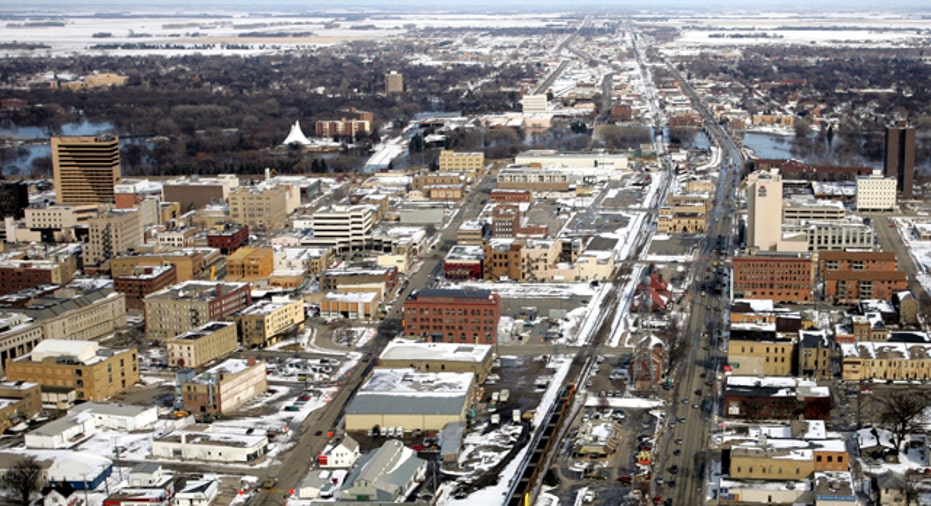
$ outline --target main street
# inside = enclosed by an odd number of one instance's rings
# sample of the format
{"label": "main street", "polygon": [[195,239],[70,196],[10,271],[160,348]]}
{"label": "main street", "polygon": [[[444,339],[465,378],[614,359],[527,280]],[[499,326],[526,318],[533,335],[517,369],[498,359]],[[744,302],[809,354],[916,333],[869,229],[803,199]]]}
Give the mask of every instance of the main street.
{"label": "main street", "polygon": [[[296,445],[285,455],[283,465],[273,464],[260,475],[260,483],[272,469],[278,471],[277,482],[274,488],[259,491],[253,503],[259,505],[284,505],[291,489],[296,489],[301,479],[313,465],[313,460],[324,448],[328,441],[326,433],[337,428],[342,418],[345,407],[375,364],[375,360],[390,339],[397,335],[401,327],[403,302],[414,289],[428,286],[441,266],[443,254],[455,243],[457,232],[466,215],[472,213],[490,187],[494,171],[490,171],[480,178],[451,219],[441,231],[430,252],[424,253],[422,264],[409,278],[388,310],[386,317],[379,323],[377,336],[364,351],[370,358],[359,365],[345,383],[332,397],[331,401],[325,406],[312,412],[294,432],[299,435]],[[315,435],[316,431],[323,431],[319,437]]]}

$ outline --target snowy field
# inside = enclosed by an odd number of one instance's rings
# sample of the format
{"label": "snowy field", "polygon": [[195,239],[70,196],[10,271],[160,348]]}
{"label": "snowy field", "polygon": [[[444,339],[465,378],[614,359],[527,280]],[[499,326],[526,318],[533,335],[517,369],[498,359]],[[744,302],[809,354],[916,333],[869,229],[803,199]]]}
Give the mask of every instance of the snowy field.
{"label": "snowy field", "polygon": [[[499,16],[478,14],[454,15],[450,14],[373,16],[349,20],[326,16],[291,16],[287,13],[206,12],[181,17],[175,12],[157,12],[155,8],[139,8],[137,16],[103,17],[96,13],[107,11],[82,12],[71,10],[63,18],[60,11],[43,11],[37,8],[6,6],[3,12],[31,13],[30,23],[43,19],[41,14],[54,14],[56,21],[63,21],[66,26],[22,26],[26,21],[5,22],[5,29],[0,31],[0,43],[32,43],[49,45],[49,49],[34,51],[3,51],[4,55],[64,56],[79,53],[122,55],[156,54],[174,56],[196,53],[207,55],[226,54],[242,55],[267,53],[298,48],[309,48],[355,40],[384,39],[401,35],[408,31],[407,24],[420,28],[466,28],[487,29],[491,27],[543,27],[558,20],[559,13]],[[87,49],[98,44],[134,44],[173,44],[185,47],[176,49]],[[227,45],[247,46],[247,49],[235,49]],[[109,37],[93,36],[105,33]]]}

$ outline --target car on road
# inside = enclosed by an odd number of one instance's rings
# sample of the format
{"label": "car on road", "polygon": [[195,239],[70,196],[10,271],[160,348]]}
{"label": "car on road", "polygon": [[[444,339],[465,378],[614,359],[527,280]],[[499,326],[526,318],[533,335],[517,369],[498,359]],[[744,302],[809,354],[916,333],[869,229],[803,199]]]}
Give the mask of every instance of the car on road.
{"label": "car on road", "polygon": [[708,386],[712,386],[714,385],[714,381],[713,380],[709,380],[704,383]]}
{"label": "car on road", "polygon": [[663,477],[661,476],[657,478],[656,477],[655,484],[658,485],[662,485],[664,481]]}
{"label": "car on road", "polygon": [[668,468],[668,471],[673,474],[677,474],[679,469],[677,465],[673,465]]}
{"label": "car on road", "polygon": [[697,396],[701,396],[702,394],[702,389],[696,389],[694,392],[695,395]]}
{"label": "car on road", "polygon": [[692,405],[692,408],[695,409],[699,408],[699,403],[698,405],[697,403]]}
{"label": "car on road", "polygon": [[624,483],[628,483],[628,484],[632,482],[632,477],[629,475],[622,475],[618,477],[618,481]]}
{"label": "car on road", "polygon": [[667,482],[667,486],[670,487],[675,487],[676,483],[676,480],[670,480]]}
{"label": "car on road", "polygon": [[670,428],[674,428],[676,426],[676,422],[677,421],[674,420],[670,421],[669,426]]}
{"label": "car on road", "polygon": [[678,419],[679,422],[681,423],[685,423],[686,421],[686,417],[684,416],[680,416]]}
{"label": "car on road", "polygon": [[317,430],[314,434],[314,436],[318,436],[318,437],[322,435],[323,434],[322,430]]}
{"label": "car on road", "polygon": [[677,445],[681,445],[683,444],[683,440],[682,438],[678,438],[675,440],[675,444]]}
{"label": "car on road", "polygon": [[653,497],[653,503],[655,504],[659,504],[663,501],[662,496],[658,495],[657,495]]}
{"label": "car on road", "polygon": [[673,453],[674,456],[679,456],[681,453],[681,449],[678,448],[674,450]]}
{"label": "car on road", "polygon": [[289,405],[284,408],[284,411],[293,412],[301,411],[300,410],[301,408],[299,406],[293,405]]}
{"label": "car on road", "polygon": [[672,506],[672,500],[671,498],[667,498],[663,503],[663,506]]}
{"label": "car on road", "polygon": [[684,397],[686,398],[683,398],[681,402],[683,403],[681,404],[688,404],[689,399],[687,398],[689,397]]}
{"label": "car on road", "polygon": [[701,372],[703,373],[700,373],[699,377],[701,378],[705,378],[707,377],[707,373],[705,372]]}

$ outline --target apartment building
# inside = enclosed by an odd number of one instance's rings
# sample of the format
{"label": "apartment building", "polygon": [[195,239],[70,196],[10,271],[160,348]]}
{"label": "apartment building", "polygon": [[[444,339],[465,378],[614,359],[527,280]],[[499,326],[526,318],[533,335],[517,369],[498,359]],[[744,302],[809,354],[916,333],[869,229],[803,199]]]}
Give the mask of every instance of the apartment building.
{"label": "apartment building", "polygon": [[238,187],[232,190],[229,196],[229,219],[234,223],[248,226],[255,229],[266,230],[280,229],[287,225],[288,215],[287,199],[291,189],[290,185],[261,185],[249,187]]}
{"label": "apartment building", "polygon": [[424,289],[413,292],[404,303],[404,322],[405,333],[409,335],[425,337],[434,342],[452,342],[470,344],[495,344],[497,337],[497,328],[501,313],[501,299],[499,295],[489,290],[433,289]]}
{"label": "apartment building", "polygon": [[212,361],[232,353],[238,349],[238,336],[237,325],[233,322],[210,322],[205,325],[165,341],[169,367],[188,368],[197,368]]}
{"label": "apartment building", "polygon": [[241,330],[242,346],[250,348],[262,348],[276,343],[290,331],[302,327],[305,319],[304,303],[302,299],[292,300],[286,297],[274,297],[270,300],[263,300],[243,310],[238,316],[239,323]]}
{"label": "apartment building", "polygon": [[397,93],[404,93],[404,88],[403,75],[395,71],[392,71],[385,75],[385,93],[389,95]]}
{"label": "apartment building", "polygon": [[165,340],[189,331],[213,321],[223,320],[234,313],[248,307],[252,302],[250,284],[244,283],[197,281],[188,281],[149,295],[144,299],[146,318],[146,335],[148,339]]}
{"label": "apartment building", "polygon": [[82,401],[102,401],[132,386],[139,381],[138,360],[136,347],[120,350],[103,348],[95,341],[47,339],[36,346],[30,354],[8,362],[6,369],[8,381],[26,381],[39,383],[44,391],[50,389],[63,389],[74,390],[76,399]]}
{"label": "apartment building", "polygon": [[375,210],[372,206],[364,205],[355,205],[353,206],[333,206],[329,209],[316,212],[312,217],[311,228],[313,236],[312,240],[304,245],[313,246],[330,246],[340,251],[359,248],[364,248],[371,242],[375,220]]}
{"label": "apartment building", "polygon": [[733,261],[733,289],[737,297],[749,299],[769,299],[779,302],[807,303],[812,301],[815,271],[814,264],[807,254],[770,254],[764,255],[750,255],[735,257]]}
{"label": "apartment building", "polygon": [[452,150],[442,150],[439,156],[439,171],[444,172],[451,171],[474,172],[481,172],[484,168],[485,158],[483,152],[456,152]]}
{"label": "apartment building", "polygon": [[856,197],[855,202],[857,211],[865,212],[888,211],[892,211],[896,208],[897,186],[897,182],[895,177],[884,177],[880,171],[874,171],[874,173],[868,176],[861,176],[857,178],[856,187]]}
{"label": "apartment building", "polygon": [[267,389],[266,363],[252,358],[246,360],[230,359],[180,384],[184,409],[192,413],[216,415],[232,413],[257,395],[264,393]]}
{"label": "apartment building", "polygon": [[371,132],[371,125],[370,121],[341,118],[340,120],[320,120],[315,123],[315,135],[322,138],[349,137],[355,139],[360,135],[366,135]]}
{"label": "apartment building", "polygon": [[84,252],[84,266],[102,267],[112,258],[116,257],[137,247],[144,243],[143,232],[139,212],[134,209],[128,210],[113,210],[102,213],[89,221],[88,240]]}
{"label": "apartment building", "polygon": [[136,310],[143,310],[145,306],[143,299],[148,295],[166,288],[178,282],[177,275],[177,270],[172,264],[162,266],[135,266],[130,275],[114,277],[114,290],[126,295],[126,308]]}
{"label": "apartment building", "polygon": [[56,203],[61,204],[93,204],[114,202],[114,186],[120,182],[121,176],[119,138],[113,135],[83,136],[51,137],[53,175],[56,194]]}
{"label": "apartment building", "polygon": [[267,277],[275,270],[274,249],[270,247],[241,247],[228,256],[226,264],[227,272],[227,279],[233,281]]}

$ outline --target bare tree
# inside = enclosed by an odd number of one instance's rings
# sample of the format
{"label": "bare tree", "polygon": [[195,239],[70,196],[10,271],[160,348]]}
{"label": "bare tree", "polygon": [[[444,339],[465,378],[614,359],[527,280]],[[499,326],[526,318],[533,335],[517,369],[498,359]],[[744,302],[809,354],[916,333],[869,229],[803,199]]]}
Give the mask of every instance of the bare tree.
{"label": "bare tree", "polygon": [[897,449],[903,445],[905,435],[910,431],[920,422],[921,414],[931,406],[931,398],[916,393],[894,390],[878,394],[874,394],[872,400],[877,403],[879,423],[893,432]]}
{"label": "bare tree", "polygon": [[28,506],[31,502],[31,495],[39,490],[39,481],[42,470],[42,468],[34,456],[26,456],[16,462],[7,472],[2,478],[3,486],[12,494],[18,497],[19,503],[24,506]]}
{"label": "bare tree", "polygon": [[669,371],[673,370],[680,361],[685,358],[689,348],[688,341],[681,324],[681,318],[676,315],[672,315],[669,319],[667,326],[658,332],[658,336],[662,338],[666,344]]}

